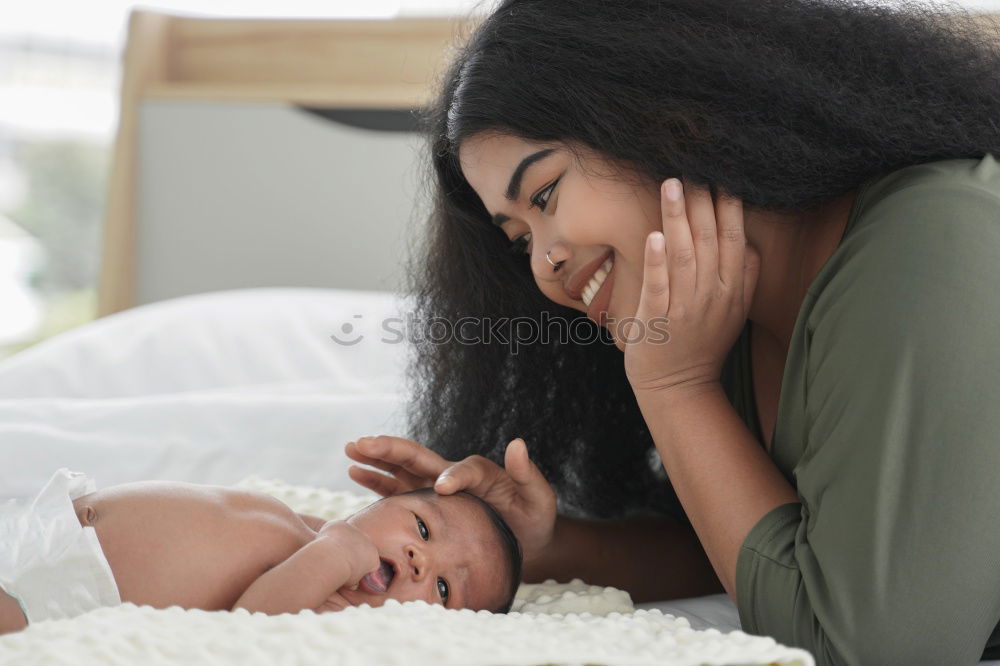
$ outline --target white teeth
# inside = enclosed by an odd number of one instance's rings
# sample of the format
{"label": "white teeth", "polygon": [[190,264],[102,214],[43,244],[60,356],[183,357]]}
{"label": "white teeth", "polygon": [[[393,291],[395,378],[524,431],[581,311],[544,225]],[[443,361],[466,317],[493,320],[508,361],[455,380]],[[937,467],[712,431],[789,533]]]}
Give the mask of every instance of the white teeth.
{"label": "white teeth", "polygon": [[594,275],[584,288],[582,295],[582,299],[586,306],[589,307],[595,295],[602,285],[610,271],[613,263],[610,255],[601,266],[597,270]]}

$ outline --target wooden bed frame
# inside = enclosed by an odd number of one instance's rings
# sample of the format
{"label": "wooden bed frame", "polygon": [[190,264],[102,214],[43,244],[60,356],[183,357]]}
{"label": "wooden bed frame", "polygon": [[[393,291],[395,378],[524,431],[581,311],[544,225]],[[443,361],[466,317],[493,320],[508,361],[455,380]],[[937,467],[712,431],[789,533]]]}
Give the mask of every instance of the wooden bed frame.
{"label": "wooden bed frame", "polygon": [[447,56],[449,46],[462,40],[472,23],[453,19],[334,20],[315,19],[297,20],[192,18],[135,9],[130,16],[123,66],[119,123],[115,143],[106,209],[98,299],[99,317],[132,307],[136,302],[135,230],[138,117],[143,100],[173,100],[275,102],[326,108],[417,109],[428,101],[435,77]]}

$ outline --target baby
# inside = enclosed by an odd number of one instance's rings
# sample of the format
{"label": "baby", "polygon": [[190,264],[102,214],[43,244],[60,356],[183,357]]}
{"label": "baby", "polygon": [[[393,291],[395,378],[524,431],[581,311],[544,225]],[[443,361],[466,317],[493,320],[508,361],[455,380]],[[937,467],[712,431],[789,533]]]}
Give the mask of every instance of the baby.
{"label": "baby", "polygon": [[117,485],[96,492],[93,480],[61,468],[29,506],[0,505],[0,634],[23,629],[28,623],[50,618],[71,617],[95,608],[127,602],[161,608],[177,605],[186,609],[225,610],[240,608],[274,614],[310,609],[321,613],[364,603],[380,607],[386,599],[421,600],[449,607],[508,611],[521,578],[521,551],[513,532],[490,505],[468,493],[441,496],[429,488],[381,499],[344,520],[330,521],[296,513],[277,499],[258,492],[193,484],[152,481]]}

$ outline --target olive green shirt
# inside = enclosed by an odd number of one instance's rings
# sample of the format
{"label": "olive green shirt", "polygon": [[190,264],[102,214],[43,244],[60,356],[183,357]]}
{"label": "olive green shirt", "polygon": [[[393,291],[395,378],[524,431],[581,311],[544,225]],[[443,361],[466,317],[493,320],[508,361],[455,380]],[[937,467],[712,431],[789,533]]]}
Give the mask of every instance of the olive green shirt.
{"label": "olive green shirt", "polygon": [[[754,526],[740,549],[736,573],[737,606],[743,630],[811,651],[819,665],[912,666],[959,666],[995,656],[983,646],[1000,646],[1000,252],[1000,163],[989,154],[982,159],[954,159],[912,166],[871,179],[861,187],[839,245],[812,282],[797,317],[786,360],[770,457],[796,490],[801,502],[775,507]],[[753,397],[747,324],[733,351],[731,400],[751,431],[763,442]]]}

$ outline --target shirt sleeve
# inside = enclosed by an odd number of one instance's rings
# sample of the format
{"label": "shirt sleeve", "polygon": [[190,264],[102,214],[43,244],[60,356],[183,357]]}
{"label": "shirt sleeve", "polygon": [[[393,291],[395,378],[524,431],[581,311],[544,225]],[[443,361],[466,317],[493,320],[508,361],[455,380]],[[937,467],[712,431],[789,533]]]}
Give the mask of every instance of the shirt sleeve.
{"label": "shirt sleeve", "polygon": [[769,635],[782,643],[810,650],[819,665],[976,664],[1000,614],[1000,317],[1000,195],[952,183],[904,188],[875,205],[872,222],[857,230],[835,273],[818,288],[806,322],[804,451],[793,471],[801,503],[784,504],[767,513],[752,529],[739,552],[736,576],[737,605],[744,632]]}

